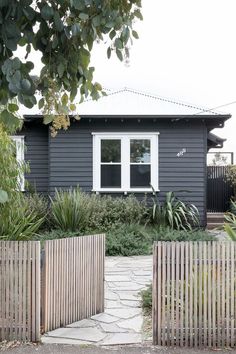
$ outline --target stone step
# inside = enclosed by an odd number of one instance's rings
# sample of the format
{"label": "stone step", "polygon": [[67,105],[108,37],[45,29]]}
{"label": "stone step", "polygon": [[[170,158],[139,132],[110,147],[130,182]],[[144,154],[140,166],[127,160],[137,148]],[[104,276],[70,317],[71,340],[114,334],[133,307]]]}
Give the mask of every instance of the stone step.
{"label": "stone step", "polygon": [[210,230],[222,228],[223,222],[215,222],[213,223],[212,221],[211,223],[207,223],[207,229]]}
{"label": "stone step", "polygon": [[207,213],[207,217],[224,217],[224,213]]}
{"label": "stone step", "polygon": [[224,214],[222,213],[207,213],[207,224],[223,224],[224,222]]}

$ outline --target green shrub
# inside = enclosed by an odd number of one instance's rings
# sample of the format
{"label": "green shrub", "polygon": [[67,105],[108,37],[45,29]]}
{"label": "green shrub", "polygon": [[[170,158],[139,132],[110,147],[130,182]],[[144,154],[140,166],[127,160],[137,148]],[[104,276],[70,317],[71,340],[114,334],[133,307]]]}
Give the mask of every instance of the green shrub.
{"label": "green shrub", "polygon": [[[235,212],[229,212],[225,214],[224,219],[225,217],[224,227],[224,231],[226,231],[229,237],[232,241],[236,241],[236,216]],[[232,202],[231,205],[231,207],[233,211],[236,210],[236,202]]]}
{"label": "green shrub", "polygon": [[134,224],[123,224],[118,227],[113,228],[106,233],[106,256],[126,256],[143,255],[150,254],[152,249],[152,241],[150,236],[145,227],[140,225]]}
{"label": "green shrub", "polygon": [[124,198],[120,197],[116,198],[109,196],[99,196],[94,194],[90,195],[83,192],[78,188],[65,191],[56,191],[55,198],[51,202],[51,214],[52,226],[60,229],[64,231],[74,231],[78,230],[86,232],[92,232],[95,230],[99,230],[99,232],[106,232],[124,223],[148,223],[149,211],[145,200],[140,202],[132,195]]}
{"label": "green shrub", "polygon": [[153,227],[148,230],[153,241],[212,241],[216,240],[215,236],[214,236],[208,232],[200,229],[198,230],[175,230],[168,228],[157,228]]}
{"label": "green shrub", "polygon": [[181,230],[190,230],[194,227],[199,226],[199,214],[197,208],[192,204],[185,203],[176,197],[174,193],[170,192],[166,193],[166,196],[163,204],[160,204],[157,195],[154,191],[155,195],[155,199],[153,199],[153,211],[152,215],[154,223],[155,223],[160,227],[168,227],[174,229]]}
{"label": "green shrub", "polygon": [[108,231],[112,229],[116,226],[126,223],[135,224],[144,224],[148,222],[149,218],[149,210],[146,204],[146,200],[139,202],[135,196],[131,195],[127,197],[118,197],[104,196],[90,195],[91,203],[91,208],[90,217],[88,225],[88,230],[93,230]]}
{"label": "green shrub", "polygon": [[232,188],[233,186],[234,199],[236,196],[236,165],[228,165],[226,168],[226,180],[228,180],[231,184]]}
{"label": "green shrub", "polygon": [[230,210],[229,211],[235,215],[236,215],[236,201],[231,200],[230,205]]}
{"label": "green shrub", "polygon": [[140,292],[141,298],[141,305],[144,312],[150,313],[152,310],[152,284],[150,284],[147,289],[143,290]]}
{"label": "green shrub", "polygon": [[51,216],[52,222],[54,227],[58,228],[63,231],[72,231],[83,230],[87,227],[90,217],[92,209],[91,205],[91,201],[88,195],[81,192],[79,188],[74,189],[70,189],[66,191],[60,190],[55,190],[55,198],[51,200]]}
{"label": "green shrub", "polygon": [[[1,217],[1,209],[7,207],[7,201],[9,201],[9,205],[14,198],[19,194],[20,186],[20,181],[19,176],[26,171],[27,167],[26,163],[21,163],[17,160],[16,155],[16,145],[11,138],[8,133],[5,126],[0,122],[0,219]],[[11,131],[11,133],[15,133],[15,131]],[[4,196],[4,198],[1,197]]]}
{"label": "green shrub", "polygon": [[49,222],[48,224],[49,207],[49,203],[48,198],[45,197],[35,192],[36,193],[31,194],[27,194],[22,197],[22,203],[24,204],[25,208],[29,210],[29,211],[33,211],[38,219],[44,218],[44,223],[40,226],[44,228],[48,227]]}
{"label": "green shrub", "polygon": [[34,240],[42,241],[49,240],[59,239],[73,237],[78,237],[83,235],[84,234],[79,231],[64,231],[58,229],[54,230],[48,231],[35,235]]}
{"label": "green shrub", "polygon": [[38,213],[34,210],[31,210],[24,202],[25,200],[23,196],[19,194],[18,196],[5,211],[1,216],[2,216],[0,224],[0,239],[5,240],[13,240],[15,241],[28,240],[32,239],[35,234],[37,233],[44,221],[44,216],[39,217]]}

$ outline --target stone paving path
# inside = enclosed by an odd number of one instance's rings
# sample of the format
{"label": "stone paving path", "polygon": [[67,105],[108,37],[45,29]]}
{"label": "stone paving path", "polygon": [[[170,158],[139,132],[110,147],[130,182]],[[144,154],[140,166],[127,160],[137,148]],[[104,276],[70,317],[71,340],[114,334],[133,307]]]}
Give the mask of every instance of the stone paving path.
{"label": "stone paving path", "polygon": [[105,312],[94,316],[92,318],[73,323],[64,328],[60,328],[53,331],[49,332],[42,337],[42,343],[84,344],[107,345],[137,344],[142,342],[142,333],[141,333],[143,321],[139,292],[147,286],[151,282],[152,276],[152,256],[139,256],[135,257],[107,257],[105,268]]}

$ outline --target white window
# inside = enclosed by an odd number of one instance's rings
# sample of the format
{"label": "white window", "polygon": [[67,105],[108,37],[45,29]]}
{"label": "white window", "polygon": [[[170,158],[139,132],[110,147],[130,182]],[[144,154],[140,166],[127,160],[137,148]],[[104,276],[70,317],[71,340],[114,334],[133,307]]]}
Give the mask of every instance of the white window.
{"label": "white window", "polygon": [[158,133],[93,133],[93,190],[98,192],[102,191],[119,192],[147,192],[152,190],[151,185],[157,192],[158,188]]}
{"label": "white window", "polygon": [[[11,137],[14,142],[15,142],[16,146],[16,158],[17,160],[21,165],[24,161],[24,136],[13,136]],[[24,176],[23,174],[19,174],[18,181],[20,188],[21,191],[24,191],[25,182],[24,180]]]}

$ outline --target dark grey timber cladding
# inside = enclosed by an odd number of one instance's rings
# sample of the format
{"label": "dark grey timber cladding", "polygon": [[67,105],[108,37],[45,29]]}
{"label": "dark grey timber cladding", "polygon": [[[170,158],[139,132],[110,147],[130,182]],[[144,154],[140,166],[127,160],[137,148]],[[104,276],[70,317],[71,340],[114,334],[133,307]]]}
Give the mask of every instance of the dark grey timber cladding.
{"label": "dark grey timber cladding", "polygon": [[30,168],[30,173],[26,175],[26,178],[34,190],[35,188],[37,192],[47,194],[48,192],[49,181],[48,180],[48,156],[49,152],[48,145],[48,127],[42,124],[41,120],[40,122],[33,122],[25,123],[23,129],[19,134],[25,136],[25,142],[26,146],[25,159],[29,164]]}
{"label": "dark grey timber cladding", "polygon": [[[203,121],[198,121],[194,122],[180,121],[173,122],[169,121],[148,119],[134,120],[130,121],[126,118],[122,123],[120,119],[94,120],[89,123],[88,120],[83,119],[79,122],[73,123],[69,130],[65,132],[60,132],[56,138],[49,138],[50,152],[50,192],[53,193],[55,189],[60,187],[65,188],[79,185],[85,192],[90,192],[92,188],[92,168],[93,164],[92,157],[92,132],[159,132],[159,186],[160,192],[159,194],[162,200],[164,195],[167,191],[175,191],[178,196],[182,199],[195,204],[200,211],[202,223],[205,224],[205,203],[206,187],[205,183],[206,139],[206,127]],[[186,153],[181,156],[176,155],[184,149],[186,149]],[[143,194],[135,194],[140,198]]]}

